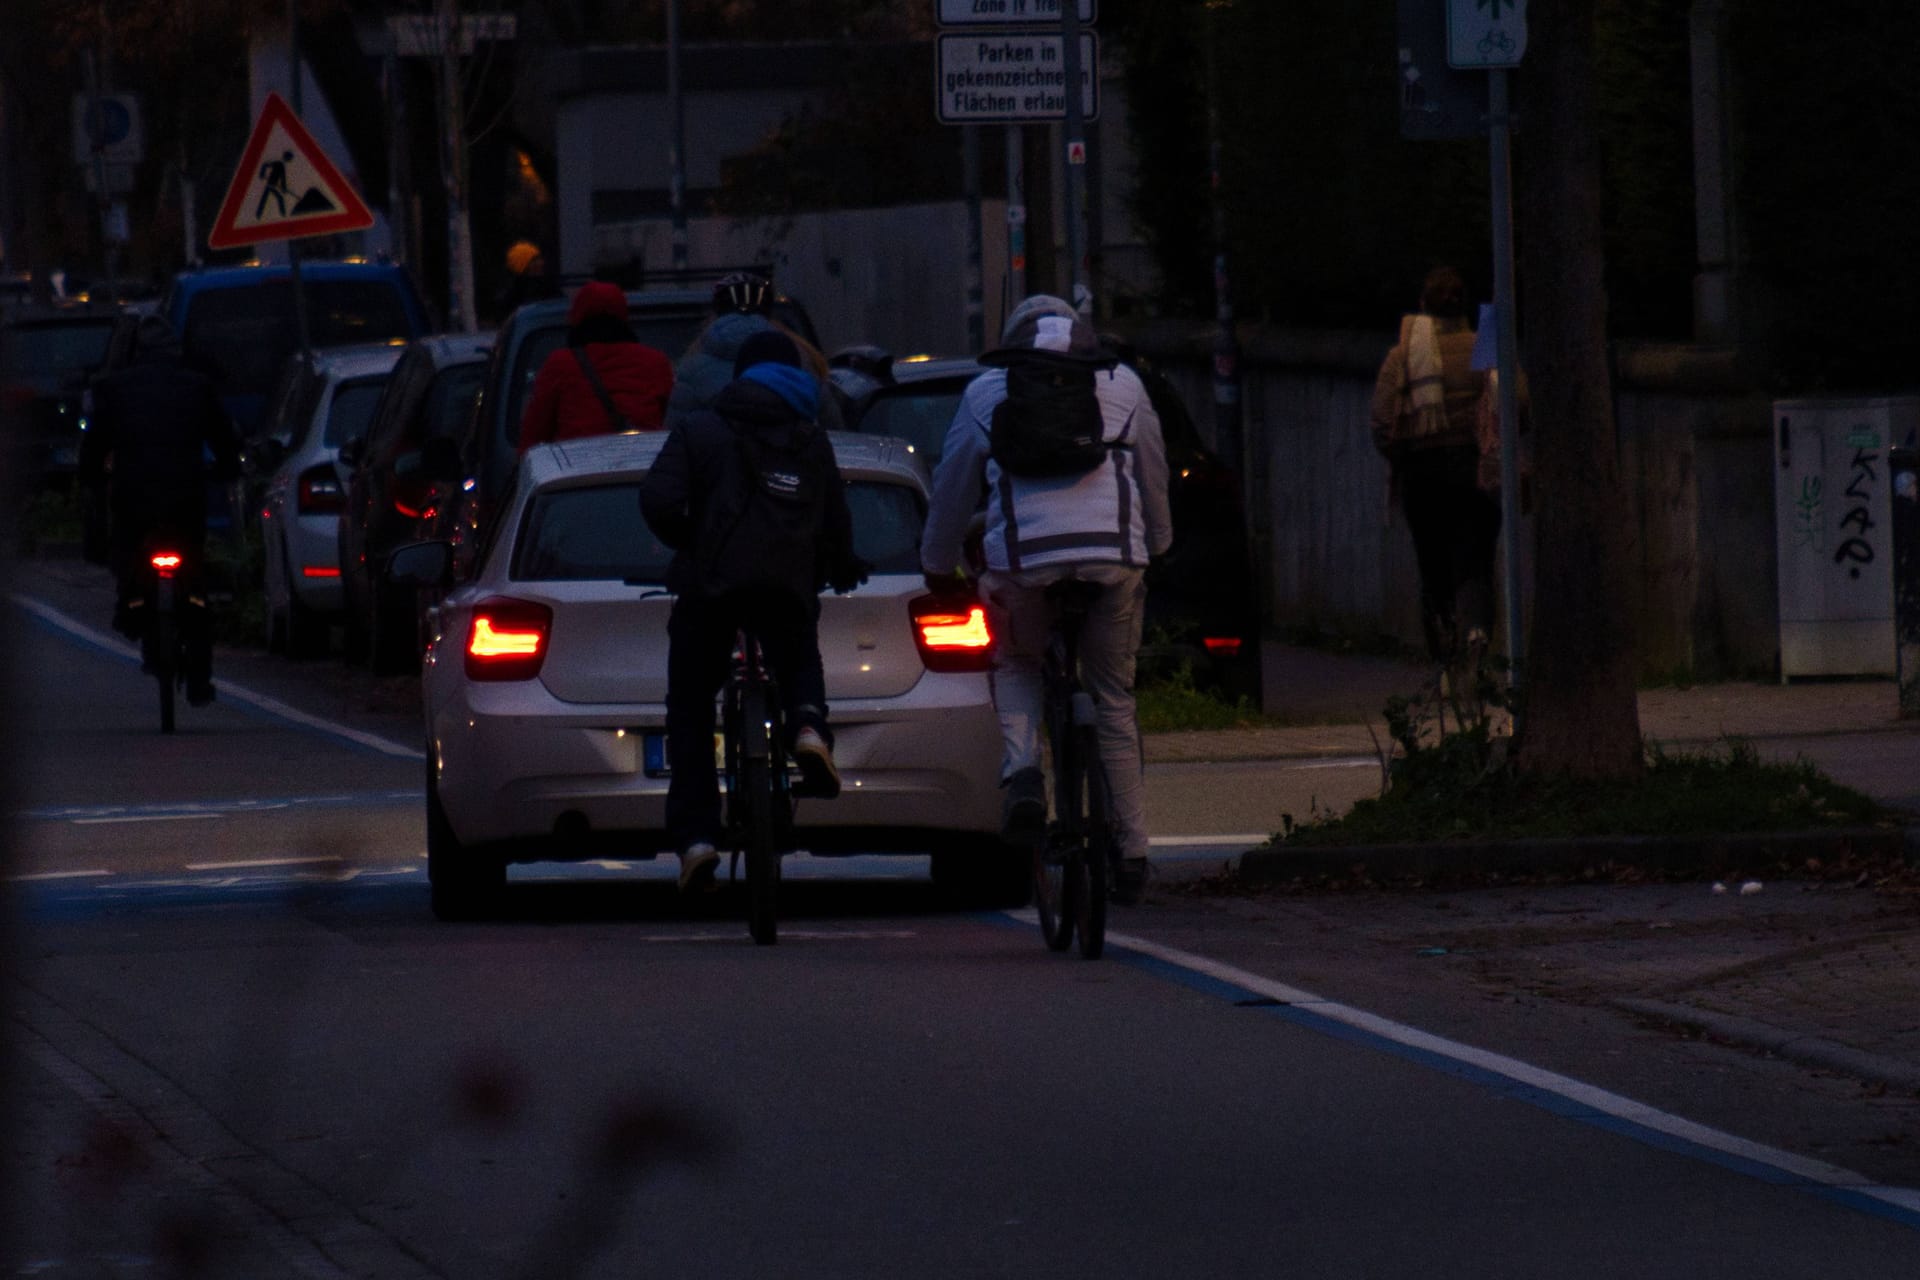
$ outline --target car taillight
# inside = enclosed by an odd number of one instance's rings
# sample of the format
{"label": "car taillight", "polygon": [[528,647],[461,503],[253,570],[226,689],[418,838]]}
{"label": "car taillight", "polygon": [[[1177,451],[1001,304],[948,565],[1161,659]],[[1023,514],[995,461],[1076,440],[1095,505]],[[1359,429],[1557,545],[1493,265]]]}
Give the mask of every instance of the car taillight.
{"label": "car taillight", "polygon": [[1243,638],[1236,636],[1206,636],[1202,642],[1208,653],[1216,657],[1229,658],[1238,657],[1243,645]]}
{"label": "car taillight", "polygon": [[988,670],[991,663],[993,639],[983,606],[975,602],[944,601],[933,595],[917,597],[910,605],[916,644],[926,669],[938,672],[971,672]]}
{"label": "car taillight", "polygon": [[150,564],[158,572],[164,576],[170,576],[179,569],[183,561],[182,557],[179,553],[170,551],[160,551],[151,555]]}
{"label": "car taillight", "polygon": [[547,605],[493,596],[474,606],[466,647],[465,670],[469,679],[487,681],[514,681],[533,679],[543,664],[551,629],[552,611]]}
{"label": "car taillight", "polygon": [[301,515],[338,514],[344,511],[346,506],[344,489],[333,467],[329,464],[322,464],[305,470],[299,477],[297,484],[297,510]]}

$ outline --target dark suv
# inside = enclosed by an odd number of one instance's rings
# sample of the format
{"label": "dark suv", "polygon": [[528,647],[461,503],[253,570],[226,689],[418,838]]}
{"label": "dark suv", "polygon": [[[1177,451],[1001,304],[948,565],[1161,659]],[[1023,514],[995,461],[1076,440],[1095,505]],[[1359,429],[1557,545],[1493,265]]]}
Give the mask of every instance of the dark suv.
{"label": "dark suv", "polygon": [[[560,298],[525,304],[511,313],[499,329],[487,367],[479,402],[459,445],[459,484],[451,504],[443,507],[431,536],[453,543],[455,579],[465,579],[491,504],[511,491],[509,480],[519,460],[518,431],[537,372],[549,354],[565,344],[568,299]],[[676,364],[694,342],[711,314],[712,286],[703,282],[696,286],[636,290],[627,293],[630,326],[640,341],[662,352]],[[772,304],[772,317],[816,346],[818,338],[802,305],[782,296]],[[719,273],[690,273],[689,280]]]}
{"label": "dark suv", "polygon": [[385,562],[395,546],[437,535],[441,510],[451,504],[458,491],[457,439],[468,427],[494,339],[493,333],[435,335],[414,340],[400,357],[364,436],[342,445],[337,463],[345,478],[345,509],[339,521],[339,559],[349,659],[364,656],[376,674],[410,671],[419,658],[418,601],[412,589],[397,588],[383,579]]}

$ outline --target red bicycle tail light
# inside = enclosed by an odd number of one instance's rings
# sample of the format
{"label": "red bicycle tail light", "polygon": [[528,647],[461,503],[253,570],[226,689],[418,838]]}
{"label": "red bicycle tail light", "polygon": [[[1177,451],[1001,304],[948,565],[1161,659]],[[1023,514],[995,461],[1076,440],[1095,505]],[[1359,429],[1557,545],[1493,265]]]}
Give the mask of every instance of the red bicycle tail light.
{"label": "red bicycle tail light", "polygon": [[535,678],[543,664],[551,629],[552,610],[546,605],[494,596],[475,605],[466,646],[465,671],[470,679],[484,681],[517,681]]}
{"label": "red bicycle tail light", "polygon": [[1243,646],[1243,638],[1235,636],[1206,636],[1202,642],[1208,653],[1217,657],[1230,658],[1237,657]]}
{"label": "red bicycle tail light", "polygon": [[957,603],[929,595],[916,598],[910,606],[916,644],[926,669],[938,672],[965,672],[984,671],[990,668],[993,639],[983,606],[974,602]]}
{"label": "red bicycle tail light", "polygon": [[150,563],[153,568],[163,573],[170,573],[177,570],[183,562],[182,556],[178,552],[166,551],[160,551],[151,555]]}
{"label": "red bicycle tail light", "polygon": [[322,464],[309,468],[300,474],[297,484],[297,511],[303,515],[338,514],[346,510],[346,494],[338,476],[331,464]]}

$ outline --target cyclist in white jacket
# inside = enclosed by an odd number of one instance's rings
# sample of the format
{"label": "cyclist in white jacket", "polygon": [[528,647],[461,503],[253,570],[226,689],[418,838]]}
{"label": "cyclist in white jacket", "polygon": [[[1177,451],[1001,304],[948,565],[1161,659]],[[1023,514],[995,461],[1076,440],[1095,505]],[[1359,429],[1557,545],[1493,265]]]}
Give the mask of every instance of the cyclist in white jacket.
{"label": "cyclist in white jacket", "polygon": [[[966,532],[985,491],[986,525],[980,591],[997,644],[992,687],[1003,734],[1004,833],[1012,840],[1031,842],[1044,830],[1047,810],[1041,761],[1043,705],[1041,665],[1053,622],[1044,593],[1051,583],[1071,578],[1101,586],[1082,632],[1082,677],[1096,704],[1098,746],[1108,777],[1123,863],[1116,900],[1137,901],[1145,883],[1148,849],[1141,759],[1133,687],[1142,630],[1147,562],[1172,544],[1167,467],[1159,420],[1139,378],[1122,364],[1095,375],[1108,457],[1079,477],[1039,479],[1008,474],[990,457],[989,432],[994,408],[1006,398],[1006,372],[991,368],[969,383],[946,436],[921,547],[922,568],[935,591],[957,586]],[[1093,357],[1100,347],[1094,330],[1057,296],[1034,295],[1013,310],[1002,333],[1002,347],[1034,347]]]}

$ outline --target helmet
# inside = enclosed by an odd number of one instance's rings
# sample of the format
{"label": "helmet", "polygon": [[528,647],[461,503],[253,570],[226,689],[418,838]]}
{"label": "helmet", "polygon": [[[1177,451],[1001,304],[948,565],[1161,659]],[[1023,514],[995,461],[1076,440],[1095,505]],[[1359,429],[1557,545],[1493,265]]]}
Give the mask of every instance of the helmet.
{"label": "helmet", "polygon": [[771,281],[764,276],[749,272],[735,272],[724,276],[715,284],[713,292],[713,310],[720,315],[730,312],[765,313],[771,298],[772,288]]}

